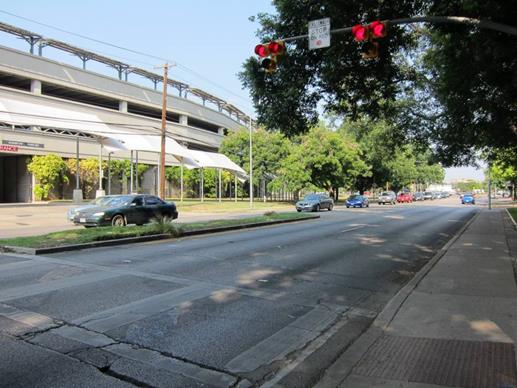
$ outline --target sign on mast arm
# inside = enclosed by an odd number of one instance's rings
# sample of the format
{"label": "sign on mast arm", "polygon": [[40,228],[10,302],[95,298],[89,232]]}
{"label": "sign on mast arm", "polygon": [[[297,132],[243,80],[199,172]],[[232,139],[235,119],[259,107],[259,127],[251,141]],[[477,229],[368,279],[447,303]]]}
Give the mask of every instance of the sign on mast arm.
{"label": "sign on mast arm", "polygon": [[322,48],[330,46],[330,18],[325,18],[316,20],[309,21],[308,27],[309,43],[309,50],[315,49]]}

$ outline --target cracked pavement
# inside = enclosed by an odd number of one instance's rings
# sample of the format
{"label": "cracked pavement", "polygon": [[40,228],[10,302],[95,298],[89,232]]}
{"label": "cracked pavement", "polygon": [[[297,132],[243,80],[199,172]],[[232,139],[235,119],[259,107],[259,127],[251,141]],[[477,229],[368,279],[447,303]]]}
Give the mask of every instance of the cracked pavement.
{"label": "cracked pavement", "polygon": [[220,387],[273,386],[310,386],[317,382],[323,371],[364,331],[387,302],[413,275],[474,213],[474,208],[433,204],[396,206],[322,212],[319,220],[207,236],[60,253],[47,256],[0,254],[0,386],[18,387],[47,386],[59,387],[84,386]]}

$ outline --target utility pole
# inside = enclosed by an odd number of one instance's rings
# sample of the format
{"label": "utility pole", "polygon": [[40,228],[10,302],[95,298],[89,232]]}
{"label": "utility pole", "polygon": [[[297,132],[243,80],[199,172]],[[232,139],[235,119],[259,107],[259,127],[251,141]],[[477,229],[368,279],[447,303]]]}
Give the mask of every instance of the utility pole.
{"label": "utility pole", "polygon": [[488,210],[491,210],[492,208],[491,193],[492,189],[491,172],[491,164],[489,161],[488,166]]}
{"label": "utility pole", "polygon": [[169,66],[167,62],[164,67],[163,83],[162,100],[161,135],[161,140],[160,163],[160,175],[159,179],[160,193],[160,197],[165,200],[165,155],[166,133],[166,124],[167,102],[167,95],[168,73],[168,68]]}
{"label": "utility pole", "polygon": [[252,144],[252,120],[250,115],[249,120],[249,160],[250,178],[249,182],[250,200],[250,207],[253,207],[253,165]]}

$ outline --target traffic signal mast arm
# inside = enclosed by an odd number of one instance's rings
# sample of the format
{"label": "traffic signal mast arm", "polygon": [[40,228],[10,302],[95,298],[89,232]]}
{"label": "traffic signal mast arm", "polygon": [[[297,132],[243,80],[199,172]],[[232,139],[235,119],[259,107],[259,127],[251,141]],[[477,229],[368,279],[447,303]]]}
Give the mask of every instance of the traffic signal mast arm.
{"label": "traffic signal mast arm", "polygon": [[[466,17],[450,16],[421,16],[423,17],[403,18],[383,21],[387,26],[418,23],[425,23],[440,24],[444,23],[453,24],[464,24],[476,26],[483,29],[489,29],[517,36],[517,28],[507,25],[490,21],[475,19]],[[308,34],[284,38],[282,40],[287,43],[302,39],[308,39]],[[353,27],[345,27],[343,28],[335,29],[330,31],[331,34],[347,33],[352,32]]]}

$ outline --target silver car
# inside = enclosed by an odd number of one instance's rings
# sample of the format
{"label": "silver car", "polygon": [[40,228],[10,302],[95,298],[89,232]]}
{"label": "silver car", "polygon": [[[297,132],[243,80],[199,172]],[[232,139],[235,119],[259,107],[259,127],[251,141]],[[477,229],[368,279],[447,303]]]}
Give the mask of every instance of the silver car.
{"label": "silver car", "polygon": [[333,208],[334,203],[332,198],[325,194],[308,194],[301,200],[296,203],[296,209],[298,212],[305,211],[312,211],[317,212],[323,209],[328,209],[330,212]]}
{"label": "silver car", "polygon": [[391,191],[384,191],[379,195],[378,200],[378,204],[387,204],[385,203],[394,204],[392,205],[396,204],[396,196],[395,192]]}

